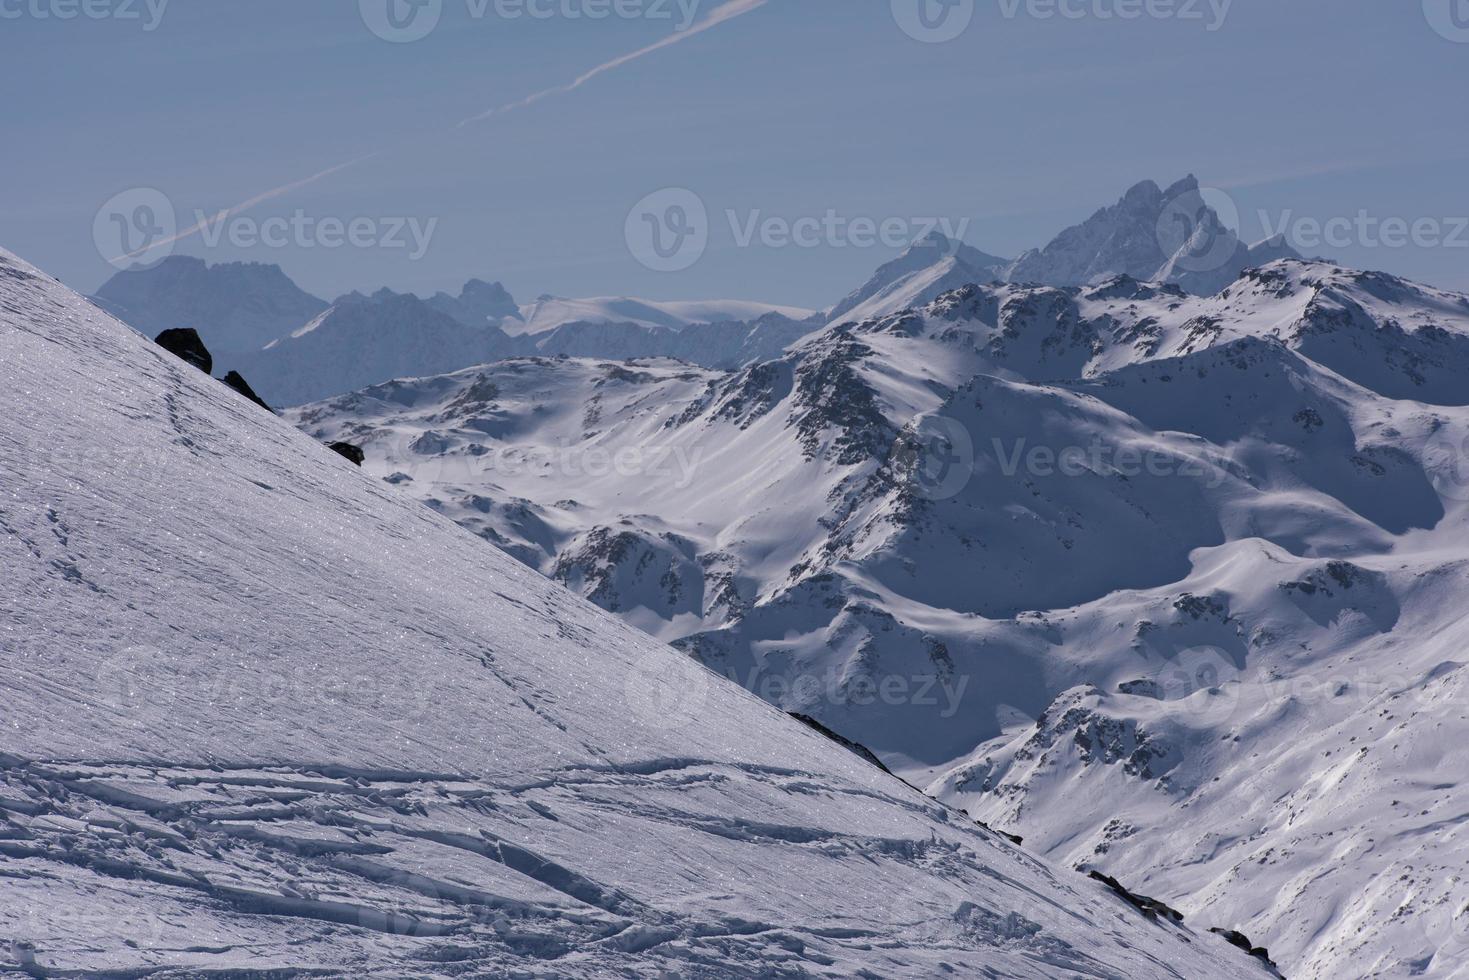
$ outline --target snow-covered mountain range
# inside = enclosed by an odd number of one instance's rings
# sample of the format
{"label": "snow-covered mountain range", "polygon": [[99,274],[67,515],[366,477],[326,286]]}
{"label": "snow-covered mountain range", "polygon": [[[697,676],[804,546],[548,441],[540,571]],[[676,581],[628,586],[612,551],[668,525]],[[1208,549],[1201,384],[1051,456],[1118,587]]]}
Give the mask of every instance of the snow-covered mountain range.
{"label": "snow-covered mountain range", "polygon": [[151,338],[176,327],[196,329],[216,356],[255,351],[307,323],[325,310],[329,304],[301,290],[278,266],[255,263],[227,263],[210,266],[200,258],[172,256],[148,268],[119,272],[99,288],[93,299],[99,306]]}
{"label": "snow-covered mountain range", "polygon": [[1214,208],[1218,200],[1191,174],[1165,189],[1149,179],[1134,186],[1115,205],[1102,209],[1082,223],[1064,231],[1042,249],[1028,251],[1003,271],[1005,281],[1061,286],[1096,284],[1120,273],[1144,281],[1171,283],[1197,295],[1212,295],[1235,280],[1246,269],[1280,259],[1301,257],[1282,239],[1272,239],[1247,247]]}
{"label": "snow-covered mountain range", "polygon": [[[1454,976],[1469,968],[1469,862],[1463,844],[1469,717],[1465,712],[1469,515],[1469,298],[1387,276],[1288,258],[1244,272],[1213,296],[1120,275],[1092,285],[967,284],[914,309],[834,322],[771,359],[728,373],[664,361],[516,359],[422,380],[398,381],[299,409],[291,417],[311,435],[366,445],[370,473],[773,703],[866,747],[895,773],[1064,865],[1093,865],[1209,924],[1243,930],[1295,978]],[[884,293],[880,284],[857,295],[851,310]]]}
{"label": "snow-covered mountain range", "polygon": [[1198,924],[1032,855],[900,782],[817,730],[785,715],[506,557],[140,336],[20,259],[0,251],[0,454],[7,485],[0,511],[0,652],[0,973],[37,977],[930,976],[1233,978],[1270,975],[1265,966]]}
{"label": "snow-covered mountain range", "polygon": [[1150,180],[1131,188],[1121,200],[1041,248],[1010,262],[933,232],[916,243],[824,313],[745,301],[656,302],[622,297],[567,299],[549,296],[519,306],[502,284],[473,279],[455,296],[442,292],[426,300],[382,290],[369,297],[355,292],[330,304],[302,292],[278,267],[238,264],[206,266],[200,259],[173,257],[149,269],[119,273],[98,291],[97,303],[150,337],[171,328],[194,328],[212,350],[225,355],[244,354],[243,370],[271,404],[296,405],[398,378],[440,373],[512,356],[567,356],[615,359],[669,357],[708,368],[731,369],[771,359],[827,323],[867,319],[921,306],[962,285],[998,281],[1064,286],[1094,284],[1118,274],[1177,285],[1190,292],[1212,296],[1248,268],[1299,255],[1281,241],[1246,247],[1212,207],[1210,198],[1191,175],[1164,190]]}
{"label": "snow-covered mountain range", "polygon": [[93,301],[151,338],[168,329],[196,329],[209,349],[230,356],[271,405],[297,405],[396,378],[431,375],[511,356],[672,357],[715,368],[734,368],[774,357],[825,322],[811,311],[749,302],[657,302],[625,298],[567,300],[550,297],[519,307],[502,284],[471,279],[456,297],[442,292],[426,300],[384,289],[369,296],[353,292],[329,304],[303,293],[277,266],[230,264],[207,266],[199,259],[172,257],[148,269],[119,273],[100,289]]}

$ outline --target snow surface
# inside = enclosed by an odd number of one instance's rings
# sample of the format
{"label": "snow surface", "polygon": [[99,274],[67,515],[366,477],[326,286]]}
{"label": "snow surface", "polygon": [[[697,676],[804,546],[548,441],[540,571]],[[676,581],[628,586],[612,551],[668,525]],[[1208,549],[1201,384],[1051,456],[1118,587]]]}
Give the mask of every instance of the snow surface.
{"label": "snow surface", "polygon": [[1146,919],[1099,884],[1030,856],[522,566],[163,351],[17,258],[0,251],[0,562],[6,577],[0,608],[0,963],[29,976],[513,976],[1250,977],[1264,968],[1201,928]]}
{"label": "snow surface", "polygon": [[[875,752],[893,771],[1065,865],[1091,864],[1211,925],[1242,930],[1295,978],[1456,976],[1469,972],[1469,853],[1461,841],[1469,811],[1465,656],[1469,482],[1469,297],[1325,263],[1284,260],[1245,274],[1212,297],[1120,276],[1090,287],[964,286],[922,309],[829,326],[780,358],[727,374],[664,362],[516,360],[420,381],[400,381],[301,409],[291,417],[313,436],[365,444],[369,472],[785,709],[802,713]],[[958,483],[938,464],[958,455]]]}
{"label": "snow surface", "polygon": [[738,300],[682,301],[656,301],[627,297],[604,297],[569,299],[547,296],[520,308],[520,322],[508,321],[501,326],[510,334],[543,334],[572,323],[601,324],[634,324],[642,327],[680,329],[700,324],[757,320],[772,313],[794,320],[806,320],[815,312],[801,308]]}

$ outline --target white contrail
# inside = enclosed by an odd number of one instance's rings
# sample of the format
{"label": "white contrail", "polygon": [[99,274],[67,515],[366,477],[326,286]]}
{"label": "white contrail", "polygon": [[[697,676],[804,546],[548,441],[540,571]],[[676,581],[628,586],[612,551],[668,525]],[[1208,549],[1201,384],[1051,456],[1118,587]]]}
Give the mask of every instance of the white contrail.
{"label": "white contrail", "polygon": [[250,209],[260,204],[316,182],[378,155],[380,151],[374,152],[323,170],[309,177],[261,193],[243,202],[222,210],[190,227],[171,236],[114,258],[113,263],[135,258],[162,247],[170,245],[199,233],[210,225]]}
{"label": "white contrail", "polygon": [[540,91],[521,100],[492,109],[460,122],[460,127],[534,104],[548,97],[573,91],[595,78],[652,53],[671,46],[765,5],[770,0],[726,0],[703,20],[683,31],[669,36],[657,42],[594,67],[567,84]]}
{"label": "white contrail", "polygon": [[[686,29],[645,47],[613,59],[591,69],[567,84],[538,92],[519,101],[495,108],[461,122],[458,128],[501,114],[532,105],[551,96],[572,91],[601,75],[612,71],[647,55],[671,46],[766,5],[770,0],[726,0],[701,21]],[[263,203],[309,185],[378,155],[380,150],[323,170],[307,178],[266,191],[234,206],[221,211],[176,234],[114,258],[113,262],[129,260],[196,235],[211,225]]]}

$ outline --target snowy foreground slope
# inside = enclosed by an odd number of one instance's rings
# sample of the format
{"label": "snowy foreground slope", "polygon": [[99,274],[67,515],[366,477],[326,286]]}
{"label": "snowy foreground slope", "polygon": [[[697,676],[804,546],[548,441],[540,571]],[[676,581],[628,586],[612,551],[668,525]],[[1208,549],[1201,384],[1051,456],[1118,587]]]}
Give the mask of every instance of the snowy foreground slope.
{"label": "snowy foreground slope", "polygon": [[496,976],[1251,977],[1264,969],[1204,929],[1148,920],[1095,882],[1037,860],[499,553],[161,350],[21,261],[0,251],[0,569],[0,971],[39,976]]}
{"label": "snowy foreground slope", "polygon": [[726,374],[663,361],[518,360],[372,388],[293,413],[309,434],[365,444],[369,471],[583,595],[785,709],[806,714],[871,750],[898,774],[1065,866],[1092,865],[1210,925],[1243,930],[1295,978],[1456,976],[1469,971],[1469,787],[1469,619],[1469,387],[1469,299],[1387,276],[1292,259],[1246,272],[1214,297],[1121,277],[1089,287],[967,285],[922,308],[830,326],[774,360]]}

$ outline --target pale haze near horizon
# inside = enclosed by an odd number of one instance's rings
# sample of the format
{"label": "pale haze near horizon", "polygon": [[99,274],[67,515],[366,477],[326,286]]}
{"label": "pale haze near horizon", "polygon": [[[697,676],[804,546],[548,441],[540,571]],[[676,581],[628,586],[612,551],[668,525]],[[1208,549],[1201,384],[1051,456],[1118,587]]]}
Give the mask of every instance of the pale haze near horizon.
{"label": "pale haze near horizon", "polygon": [[[372,153],[372,158],[257,205],[247,216],[433,221],[424,255],[386,248],[235,247],[193,236],[176,243],[177,254],[280,264],[303,288],[328,298],[353,289],[455,290],[470,276],[503,281],[517,298],[621,294],[673,299],[729,297],[818,308],[832,304],[897,252],[889,246],[740,244],[730,221],[820,219],[946,219],[972,245],[1008,258],[1039,245],[1146,177],[1166,184],[1190,172],[1235,199],[1243,238],[1260,239],[1287,218],[1440,221],[1448,233],[1469,207],[1462,176],[1469,151],[1462,86],[1469,73],[1469,46],[1436,34],[1418,0],[1348,9],[1324,0],[1232,3],[1222,21],[1202,2],[1199,20],[1098,17],[1116,4],[1087,0],[1077,18],[1034,16],[1039,7],[980,1],[968,29],[948,43],[918,43],[899,29],[887,0],[775,0],[524,107],[458,127],[459,122],[556,88],[677,33],[678,4],[667,18],[532,18],[474,17],[466,0],[446,0],[438,28],[416,43],[390,44],[368,30],[356,3],[173,1],[150,31],[143,19],[0,18],[0,83],[11,93],[0,151],[2,244],[89,292],[114,272],[92,239],[97,210],[112,196],[137,186],[163,190],[187,227],[196,211],[210,214]],[[629,208],[664,187],[693,189],[710,211],[710,248],[691,269],[661,274],[638,264],[623,239]],[[1308,250],[1340,261],[1469,291],[1469,237],[1464,243],[1394,248],[1361,242]]]}

